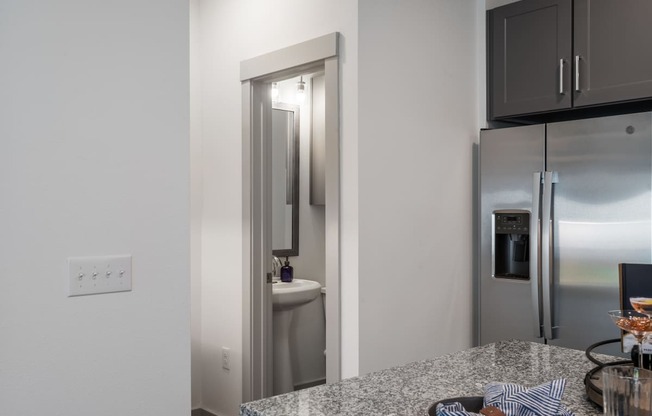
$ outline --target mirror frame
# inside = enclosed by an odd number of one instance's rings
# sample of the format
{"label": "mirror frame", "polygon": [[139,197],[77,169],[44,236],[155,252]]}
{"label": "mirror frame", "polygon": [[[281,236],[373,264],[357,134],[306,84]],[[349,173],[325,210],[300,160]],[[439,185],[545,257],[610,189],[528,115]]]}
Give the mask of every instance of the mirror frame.
{"label": "mirror frame", "polygon": [[279,257],[299,256],[299,184],[300,136],[300,106],[296,105],[279,102],[272,102],[272,110],[281,110],[293,113],[294,120],[293,125],[293,137],[288,137],[288,151],[291,157],[287,157],[291,165],[288,171],[292,173],[286,179],[286,201],[291,201],[292,209],[292,218],[291,222],[292,230],[292,236],[291,247],[288,249],[274,249],[272,246],[272,255]]}

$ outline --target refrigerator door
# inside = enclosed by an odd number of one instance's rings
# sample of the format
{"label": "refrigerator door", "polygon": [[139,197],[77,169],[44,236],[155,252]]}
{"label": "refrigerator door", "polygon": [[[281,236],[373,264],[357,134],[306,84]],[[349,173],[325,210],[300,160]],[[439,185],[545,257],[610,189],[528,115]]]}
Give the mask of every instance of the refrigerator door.
{"label": "refrigerator door", "polygon": [[[618,337],[619,332],[608,316],[607,311],[619,308],[619,288],[618,263],[651,263],[652,163],[652,113],[634,114],[548,124],[547,170],[554,172],[557,180],[552,186],[551,232],[552,236],[552,283],[551,310],[553,338],[548,340],[549,344],[580,349],[584,349],[595,342]],[[620,349],[618,345],[608,352],[615,353]],[[544,309],[551,307],[544,301]]]}
{"label": "refrigerator door", "polygon": [[[533,277],[531,271],[517,267],[528,258],[531,265],[537,256],[536,230],[530,230],[529,241],[527,235],[518,235],[503,231],[503,226],[510,221],[524,233],[526,228],[532,228],[526,219],[538,210],[538,206],[532,207],[532,201],[538,199],[539,181],[534,179],[536,173],[544,170],[545,125],[530,126],[482,131],[480,141],[480,206],[479,217],[480,258],[478,282],[480,304],[478,309],[479,341],[481,345],[504,339],[514,338],[537,342],[544,341],[539,336],[539,302],[537,272]],[[503,260],[499,259],[500,246],[496,247],[496,241],[514,245],[504,256]],[[513,268],[505,264],[515,260]],[[532,247],[534,251],[524,251]],[[500,267],[505,268],[498,274]]]}

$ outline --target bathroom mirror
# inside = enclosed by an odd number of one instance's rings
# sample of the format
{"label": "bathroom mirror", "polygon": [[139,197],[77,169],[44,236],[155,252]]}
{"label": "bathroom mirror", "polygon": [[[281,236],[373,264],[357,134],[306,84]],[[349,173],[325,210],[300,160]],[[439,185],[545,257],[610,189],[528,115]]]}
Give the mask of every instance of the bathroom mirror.
{"label": "bathroom mirror", "polygon": [[272,219],[272,254],[277,257],[298,256],[299,252],[299,145],[299,126],[299,106],[284,103],[274,102],[272,108]]}

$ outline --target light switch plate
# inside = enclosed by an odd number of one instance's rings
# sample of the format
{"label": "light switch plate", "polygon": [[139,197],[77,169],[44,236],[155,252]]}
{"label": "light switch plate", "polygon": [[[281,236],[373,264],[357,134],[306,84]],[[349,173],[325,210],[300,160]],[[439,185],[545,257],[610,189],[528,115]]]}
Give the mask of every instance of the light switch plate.
{"label": "light switch plate", "polygon": [[68,297],[85,295],[116,292],[131,291],[132,286],[131,255],[117,255],[115,256],[79,257],[72,257],[68,259],[68,276],[69,286]]}

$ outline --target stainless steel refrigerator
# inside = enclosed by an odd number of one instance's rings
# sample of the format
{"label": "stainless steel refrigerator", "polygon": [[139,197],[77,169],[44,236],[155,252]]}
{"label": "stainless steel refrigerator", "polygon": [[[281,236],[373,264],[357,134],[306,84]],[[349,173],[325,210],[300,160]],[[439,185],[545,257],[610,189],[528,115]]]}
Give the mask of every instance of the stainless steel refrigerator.
{"label": "stainless steel refrigerator", "polygon": [[620,307],[618,263],[650,263],[652,254],[652,112],[624,115],[481,131],[479,157],[480,216],[479,221],[478,332],[480,344],[514,338],[580,349],[584,349],[595,342],[620,336],[606,312]]}

